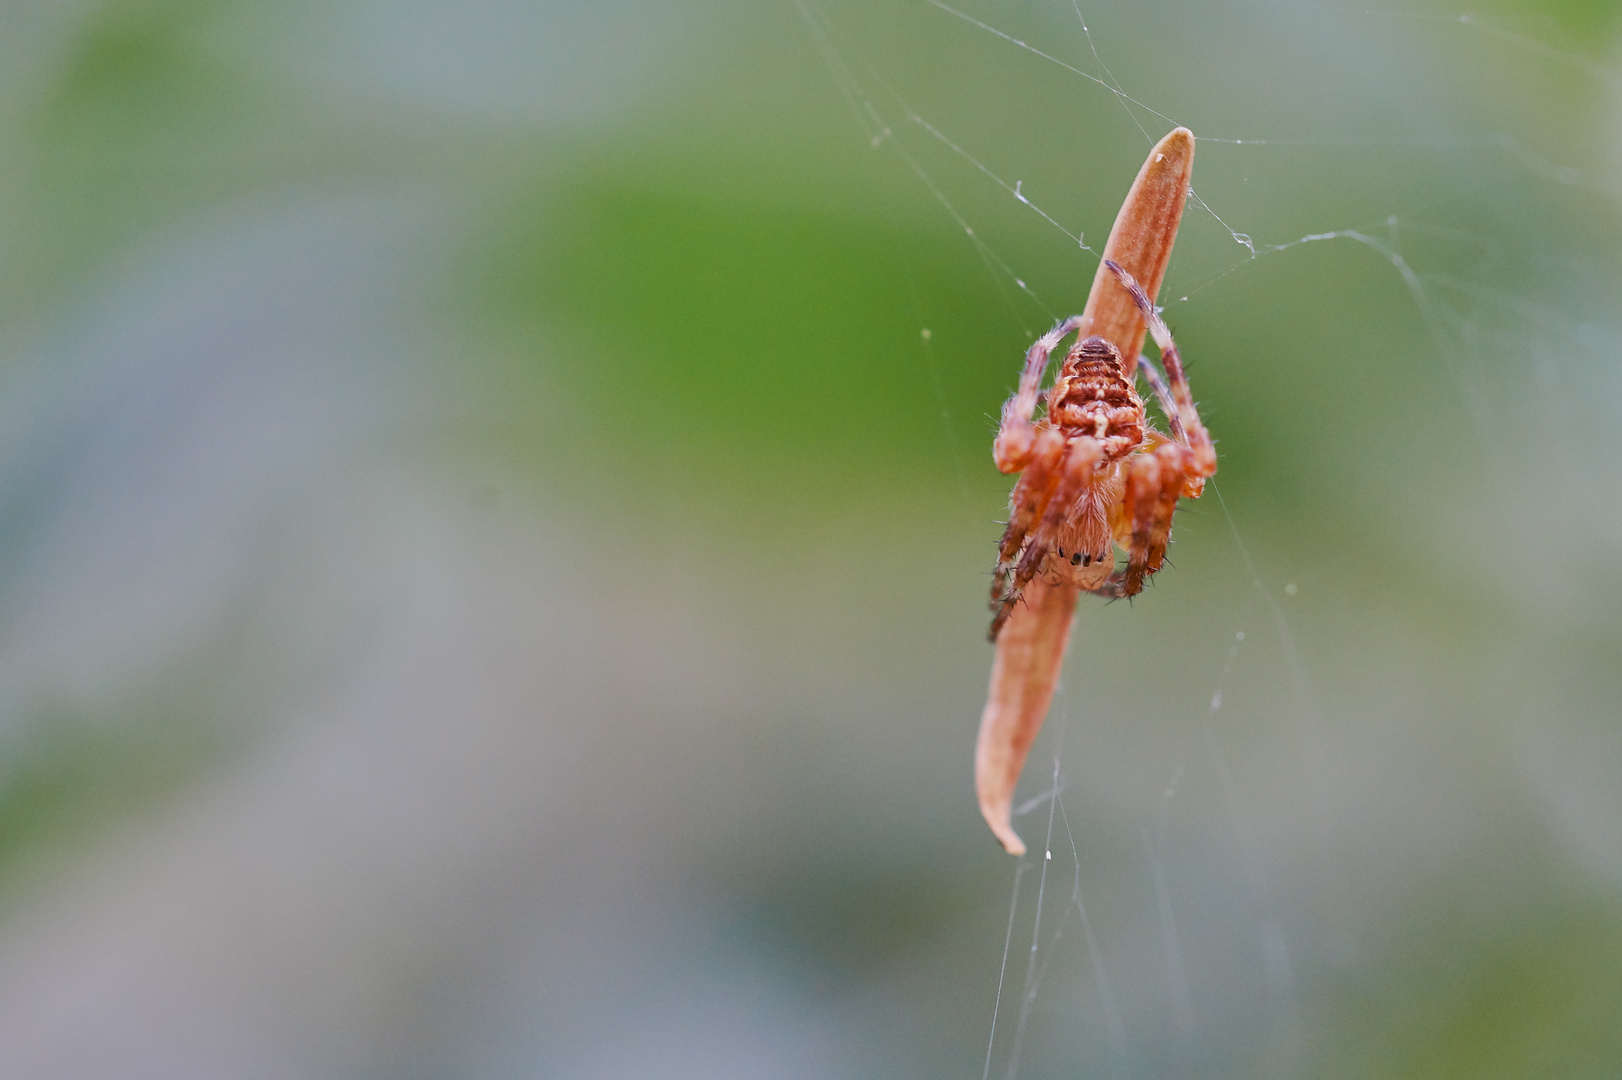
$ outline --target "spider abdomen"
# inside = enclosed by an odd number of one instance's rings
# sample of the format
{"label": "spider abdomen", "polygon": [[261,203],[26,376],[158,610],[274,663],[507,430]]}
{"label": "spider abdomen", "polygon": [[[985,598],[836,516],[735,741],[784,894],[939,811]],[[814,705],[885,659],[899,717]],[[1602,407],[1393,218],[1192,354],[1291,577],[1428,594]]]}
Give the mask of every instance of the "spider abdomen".
{"label": "spider abdomen", "polygon": [[1049,420],[1068,436],[1090,435],[1101,443],[1106,458],[1118,458],[1138,447],[1144,439],[1145,410],[1131,381],[1125,376],[1119,353],[1114,345],[1098,337],[1089,337],[1076,345],[1068,355],[1049,395]]}

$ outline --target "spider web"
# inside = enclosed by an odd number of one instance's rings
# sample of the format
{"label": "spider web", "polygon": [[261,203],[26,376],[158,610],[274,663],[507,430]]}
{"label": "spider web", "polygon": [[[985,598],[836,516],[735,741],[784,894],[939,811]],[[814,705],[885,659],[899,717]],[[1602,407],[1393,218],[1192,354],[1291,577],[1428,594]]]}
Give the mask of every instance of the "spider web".
{"label": "spider web", "polygon": [[[1022,0],[552,5],[505,1],[159,3],[13,5],[0,122],[5,130],[1,586],[0,1074],[17,1075],[930,1077],[1615,1076],[1622,1072],[1622,734],[1622,410],[1618,23],[1605,4],[1468,8]],[[1133,604],[1082,604],[1062,687],[1017,799],[1030,857],[1008,860],[979,822],[966,781],[986,669],[984,579],[1009,487],[985,452],[1028,340],[1081,306],[1109,225],[1150,143],[1177,122],[1199,136],[1192,199],[1161,296],[1222,459],[1214,484],[1178,512],[1170,568]]]}
{"label": "spider web", "polygon": [[[1230,453],[1206,500],[1179,511],[1184,573],[1216,580],[1149,593],[1140,625],[1083,606],[1063,685],[1048,719],[1048,756],[1032,754],[1015,823],[1043,840],[1013,870],[981,1075],[1303,1075],[1381,1061],[1344,1050],[1374,1029],[1421,1056],[1451,1037],[1386,1015],[1356,1025],[1333,1010],[1346,983],[1374,984],[1421,1003],[1384,920],[1422,926],[1436,909],[1393,899],[1409,888],[1458,895],[1473,857],[1439,872],[1429,861],[1451,847],[1485,860],[1492,829],[1425,812],[1435,789],[1484,808],[1506,786],[1541,807],[1588,869],[1614,874],[1614,835],[1595,843],[1596,819],[1616,822],[1614,802],[1586,782],[1563,810],[1561,753],[1532,728],[1593,732],[1599,715],[1579,705],[1547,710],[1548,682],[1528,671],[1500,680],[1508,699],[1485,707],[1513,752],[1501,771],[1473,772],[1432,747],[1461,734],[1455,712],[1483,708],[1471,649],[1542,651],[1514,622],[1580,621],[1571,544],[1616,551],[1618,499],[1616,339],[1600,283],[1617,284],[1617,260],[1586,247],[1579,221],[1614,237],[1619,199],[1614,138],[1621,74],[1547,17],[1326,7],[1240,16],[1227,32],[1155,12],[1152,30],[1103,5],[950,3],[928,0],[888,19],[822,0],[795,0],[803,21],[858,130],[961,232],[1024,341],[1079,307],[1117,203],[1073,197],[1043,157],[1061,154],[1076,179],[1110,164],[1121,192],[1146,147],[1179,122],[1194,127],[1200,152],[1181,237],[1160,300],[1180,340],[1210,427],[1266,421],[1233,403],[1240,376],[1213,393],[1210,378],[1236,351],[1196,342],[1235,307],[1251,330],[1290,327],[1291,340],[1267,342],[1242,378],[1267,380],[1266,406],[1291,408],[1292,387],[1338,416],[1288,418],[1295,439],[1329,461],[1301,483],[1342,485],[1347,455],[1373,463],[1334,500],[1307,496],[1281,511],[1244,471],[1258,463],[1245,448]],[[1155,80],[1172,62],[1249,81],[1220,56],[1226,44],[1302,96],[1299,108],[1245,112],[1242,92],[1200,100],[1188,79]],[[941,366],[959,362],[929,325],[919,327],[945,434],[960,469],[982,449],[942,390]],[[1546,100],[1588,102],[1586,124],[1539,125],[1534,110],[1491,114],[1490,71]],[[1526,929],[1525,906],[1561,909],[1571,897],[1528,887],[1489,907],[1487,954]],[[1371,367],[1346,400],[1311,394],[1323,355]],[[1485,632],[1423,625],[1427,601],[1487,607],[1498,616]],[[1379,606],[1405,608],[1397,633],[1426,642],[1426,661],[1405,664],[1378,643]],[[1302,508],[1363,518],[1353,537],[1336,540],[1278,519]],[[1099,689],[1108,671],[1170,666],[1176,690],[1136,703],[1148,676]],[[1329,333],[1287,313],[1303,297],[1318,313],[1362,292]],[[1395,700],[1348,686],[1366,668],[1382,667],[1403,685]],[[1269,206],[1244,189],[1255,178],[1277,193],[1295,173],[1322,181]],[[1383,403],[1398,416],[1365,439],[1350,430]],[[1494,567],[1536,564],[1541,598]],[[1398,553],[1407,566],[1390,574],[1360,546]],[[1446,984],[1434,1000],[1468,1011],[1468,993]],[[1414,76],[1402,67],[1420,56],[1451,78]],[[1553,542],[1532,519],[1567,521],[1573,532]],[[1323,178],[1338,169],[1376,181],[1361,189]],[[1534,433],[1557,429],[1571,452],[1557,454]],[[1528,844],[1506,858],[1534,865],[1549,855]],[[919,57],[936,57],[959,85],[945,85]],[[1135,738],[1113,729],[1134,723],[1159,729]],[[1404,812],[1423,824],[1397,837]],[[1333,29],[1330,47],[1301,35]],[[1196,608],[1179,629],[1178,603]],[[1358,105],[1335,108],[1337,88]],[[1595,128],[1612,136],[1608,160]]]}

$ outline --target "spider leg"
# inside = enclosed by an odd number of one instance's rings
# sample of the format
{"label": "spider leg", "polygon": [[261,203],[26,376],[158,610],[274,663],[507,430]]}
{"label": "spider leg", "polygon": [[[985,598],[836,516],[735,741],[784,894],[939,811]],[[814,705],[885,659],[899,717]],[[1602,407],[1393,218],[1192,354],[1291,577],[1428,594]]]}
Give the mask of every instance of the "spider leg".
{"label": "spider leg", "polygon": [[1038,428],[1032,454],[1024,472],[1011,493],[1009,521],[999,544],[998,560],[991,588],[992,609],[997,611],[1009,592],[1009,581],[1015,561],[1031,530],[1046,511],[1060,479],[1064,448],[1063,435],[1049,427]]}
{"label": "spider leg", "polygon": [[1066,335],[1079,329],[1084,317],[1077,315],[1064,320],[1033,343],[1028,352],[1017,391],[1003,406],[999,431],[993,445],[994,460],[1000,471],[1006,474],[1020,471],[1026,468],[1036,450],[1037,430],[1032,421],[1051,353]]}
{"label": "spider leg", "polygon": [[1170,428],[1172,436],[1179,442],[1187,446],[1188,440],[1168,385],[1159,369],[1147,355],[1139,355],[1137,369],[1150,385]]}
{"label": "spider leg", "polygon": [[1192,452],[1180,444],[1164,440],[1153,451],[1135,455],[1126,462],[1123,496],[1114,522],[1117,541],[1127,549],[1127,567],[1093,592],[1113,598],[1130,597],[1141,591],[1148,578],[1162,567],[1176,505],[1184,490]]}
{"label": "spider leg", "polygon": [[1011,578],[998,573],[1005,590],[994,600],[995,614],[989,633],[990,639],[995,640],[1019,599],[1021,591],[1040,573],[1062,530],[1074,512],[1077,503],[1096,478],[1103,451],[1096,439],[1083,436],[1070,441],[1057,468],[1053,469],[1057,481],[1036,528],[1030,532]]}
{"label": "spider leg", "polygon": [[[1150,332],[1161,352],[1161,357],[1175,409],[1168,411],[1168,421],[1183,427],[1184,435],[1178,439],[1195,454],[1185,484],[1186,493],[1196,497],[1203,488],[1203,479],[1215,474],[1217,465],[1214,447],[1194,405],[1178,350],[1169,330],[1148,296],[1136,280],[1116,263],[1106,260],[1106,265],[1127,291],[1146,320]],[[1169,421],[1173,412],[1178,419]]]}

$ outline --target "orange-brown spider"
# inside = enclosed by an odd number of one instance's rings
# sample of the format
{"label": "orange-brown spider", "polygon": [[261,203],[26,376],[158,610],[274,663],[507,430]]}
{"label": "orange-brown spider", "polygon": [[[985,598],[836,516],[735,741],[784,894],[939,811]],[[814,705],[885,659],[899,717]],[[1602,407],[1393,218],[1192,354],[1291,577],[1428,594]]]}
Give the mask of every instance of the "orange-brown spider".
{"label": "orange-brown spider", "polygon": [[[1096,335],[1081,339],[1070,349],[1047,396],[1045,416],[1032,420],[1050,355],[1064,337],[1084,326],[1084,316],[1071,316],[1035,342],[1029,350],[1016,394],[1005,404],[993,454],[1000,472],[1023,472],[1010,497],[1010,516],[1001,544],[991,592],[994,615],[989,635],[995,642],[1027,585],[1036,578],[1113,598],[1129,597],[1141,591],[1147,578],[1161,569],[1178,498],[1199,496],[1218,465],[1210,437],[1198,416],[1173,338],[1141,286],[1113,260],[1104,263],[1140,311],[1160,351],[1165,377],[1145,355],[1136,365],[1151,386],[1170,427],[1169,435],[1152,427],[1117,346]],[[1116,543],[1126,552],[1125,565],[1117,571],[1112,551]]]}
{"label": "orange-brown spider", "polygon": [[[1004,409],[993,457],[1002,472],[1024,472],[1012,492],[1010,521],[1001,543],[992,592],[995,657],[975,750],[975,788],[983,817],[1007,850],[1018,856],[1027,850],[1010,823],[1012,803],[1020,772],[1057,687],[1078,596],[1084,590],[1112,597],[1133,596],[1162,564],[1176,502],[1180,496],[1197,496],[1217,467],[1211,440],[1195,410],[1175,344],[1153,308],[1189,191],[1195,144],[1191,131],[1178,127],[1155,144],[1129,190],[1109,236],[1082,315],[1064,321],[1030,348],[1017,392]],[[1067,353],[1040,419],[1034,418],[1049,356],[1072,331],[1082,339]],[[1141,368],[1167,419],[1168,435],[1150,427],[1132,379]],[[1147,330],[1160,346],[1166,377],[1138,355]],[[1119,571],[1113,551],[1118,544],[1127,555]]]}

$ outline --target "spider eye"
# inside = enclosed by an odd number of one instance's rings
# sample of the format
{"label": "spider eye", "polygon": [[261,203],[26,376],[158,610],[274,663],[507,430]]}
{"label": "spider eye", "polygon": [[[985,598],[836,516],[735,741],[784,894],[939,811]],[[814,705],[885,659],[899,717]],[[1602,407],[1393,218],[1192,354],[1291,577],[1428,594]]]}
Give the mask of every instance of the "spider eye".
{"label": "spider eye", "polygon": [[1090,554],[1086,555],[1082,555],[1078,554],[1075,559],[1072,560],[1073,566],[1076,561],[1080,561],[1082,565],[1090,565],[1093,558]]}

